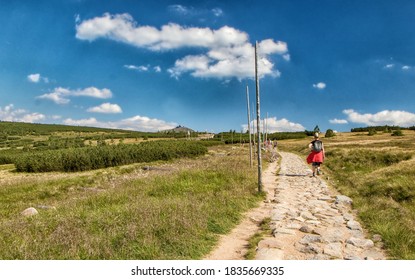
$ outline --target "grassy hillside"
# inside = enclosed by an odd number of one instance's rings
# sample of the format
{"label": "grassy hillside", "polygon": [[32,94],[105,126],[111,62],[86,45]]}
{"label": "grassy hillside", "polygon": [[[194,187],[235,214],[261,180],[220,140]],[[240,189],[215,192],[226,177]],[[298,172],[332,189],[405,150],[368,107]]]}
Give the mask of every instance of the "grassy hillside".
{"label": "grassy hillside", "polygon": [[[340,192],[353,198],[353,206],[358,212],[360,218],[372,234],[380,234],[391,259],[415,259],[415,187],[413,183],[415,179],[415,132],[411,130],[404,130],[402,136],[392,136],[392,132],[379,132],[370,136],[368,132],[341,133],[332,138],[322,138],[326,149],[326,160],[323,166],[324,176],[329,178],[329,183]],[[308,153],[307,145],[311,138],[306,140],[288,140],[279,142],[279,148],[297,153],[305,158]]]}

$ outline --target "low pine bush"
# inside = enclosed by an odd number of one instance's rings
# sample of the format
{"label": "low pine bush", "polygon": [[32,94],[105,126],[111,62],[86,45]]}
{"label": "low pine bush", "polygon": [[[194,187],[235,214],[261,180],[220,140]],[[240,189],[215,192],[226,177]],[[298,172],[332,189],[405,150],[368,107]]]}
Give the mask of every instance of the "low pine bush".
{"label": "low pine bush", "polygon": [[171,160],[175,158],[188,157],[194,157],[207,153],[207,148],[203,145],[197,142],[183,141],[155,141],[132,145],[109,145],[92,147],[74,148],[58,150],[39,151],[23,154],[15,160],[15,164],[17,172],[47,172],[56,171],[73,172],[89,170],[142,162],[150,162],[160,160]]}

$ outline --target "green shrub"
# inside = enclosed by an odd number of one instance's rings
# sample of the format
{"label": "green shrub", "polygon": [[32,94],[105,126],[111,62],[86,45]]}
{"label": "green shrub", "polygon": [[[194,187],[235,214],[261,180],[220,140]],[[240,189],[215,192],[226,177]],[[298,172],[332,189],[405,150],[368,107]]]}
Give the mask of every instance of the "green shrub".
{"label": "green shrub", "polygon": [[325,134],[326,139],[327,138],[334,137],[335,135],[334,131],[332,129],[328,129]]}
{"label": "green shrub", "polygon": [[151,142],[146,142],[136,145],[104,145],[92,147],[75,148],[32,152],[23,154],[15,160],[15,164],[17,172],[42,172],[59,171],[72,172],[90,170],[141,162],[148,162],[160,160],[170,160],[175,158],[188,157],[193,157],[205,154],[208,148],[198,142],[184,141],[153,141]]}

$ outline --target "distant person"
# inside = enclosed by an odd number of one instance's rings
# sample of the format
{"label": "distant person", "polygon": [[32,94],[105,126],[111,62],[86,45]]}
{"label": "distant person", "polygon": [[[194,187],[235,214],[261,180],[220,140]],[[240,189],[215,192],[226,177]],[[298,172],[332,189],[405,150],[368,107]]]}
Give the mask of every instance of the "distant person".
{"label": "distant person", "polygon": [[311,143],[310,141],[309,147],[311,151],[307,158],[307,163],[312,165],[313,176],[314,178],[316,174],[318,175],[322,174],[321,171],[320,167],[323,162],[325,158],[325,155],[324,146],[322,142],[319,137],[319,134],[316,132],[314,135],[314,139]]}

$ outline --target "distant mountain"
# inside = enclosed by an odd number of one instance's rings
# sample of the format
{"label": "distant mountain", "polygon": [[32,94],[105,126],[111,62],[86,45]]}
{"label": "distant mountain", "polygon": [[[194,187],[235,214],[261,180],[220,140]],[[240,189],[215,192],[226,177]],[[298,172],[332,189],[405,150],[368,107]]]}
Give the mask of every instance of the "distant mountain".
{"label": "distant mountain", "polygon": [[166,133],[185,133],[189,132],[191,133],[195,132],[195,131],[189,128],[188,128],[180,125],[172,129],[166,130],[161,131],[161,132]]}

